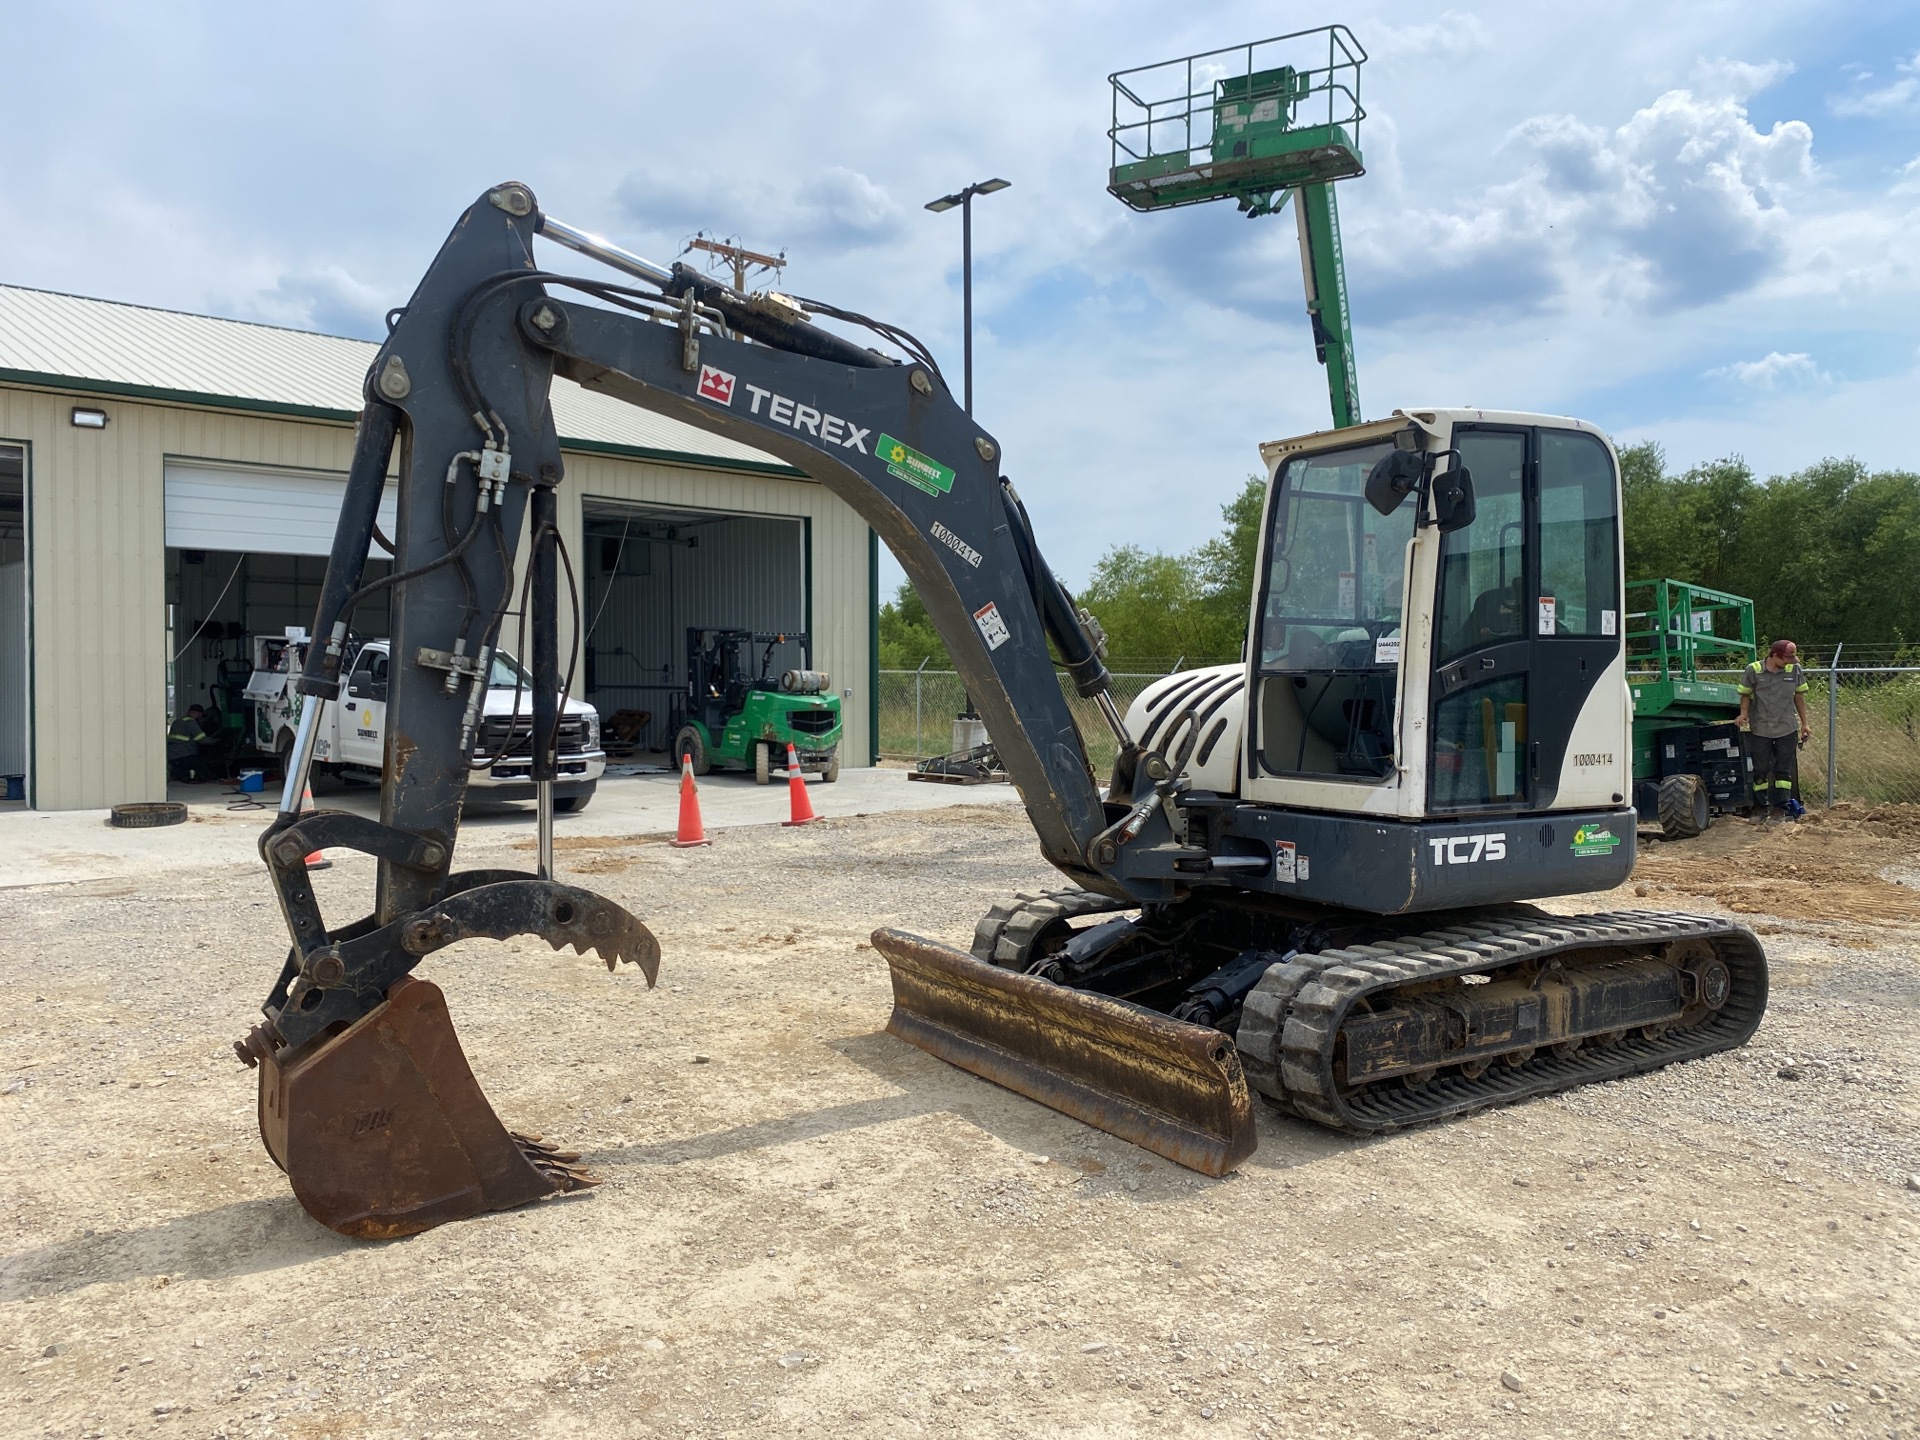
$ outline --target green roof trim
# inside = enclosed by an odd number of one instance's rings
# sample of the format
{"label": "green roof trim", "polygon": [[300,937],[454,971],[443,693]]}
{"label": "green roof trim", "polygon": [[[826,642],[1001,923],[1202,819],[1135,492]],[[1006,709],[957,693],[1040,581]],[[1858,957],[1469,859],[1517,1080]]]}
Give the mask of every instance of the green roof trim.
{"label": "green roof trim", "polygon": [[[43,389],[117,396],[122,398],[350,424],[357,421],[357,411],[147,386],[137,384],[0,368],[0,385],[16,385]],[[784,463],[747,461],[696,453],[561,436],[562,450],[665,463],[812,481],[805,471]]]}

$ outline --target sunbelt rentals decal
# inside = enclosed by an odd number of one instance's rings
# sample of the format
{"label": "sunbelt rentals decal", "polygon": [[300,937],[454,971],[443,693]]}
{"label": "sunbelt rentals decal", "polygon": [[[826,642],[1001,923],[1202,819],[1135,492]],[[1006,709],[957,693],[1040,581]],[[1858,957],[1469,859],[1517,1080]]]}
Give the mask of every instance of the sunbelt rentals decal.
{"label": "sunbelt rentals decal", "polygon": [[1604,825],[1589,824],[1577,827],[1573,834],[1570,847],[1575,856],[1603,856],[1611,854],[1622,843],[1621,838]]}
{"label": "sunbelt rentals decal", "polygon": [[889,474],[935,496],[949,494],[953,488],[955,472],[931,457],[883,432],[876,443],[875,453],[886,465]]}

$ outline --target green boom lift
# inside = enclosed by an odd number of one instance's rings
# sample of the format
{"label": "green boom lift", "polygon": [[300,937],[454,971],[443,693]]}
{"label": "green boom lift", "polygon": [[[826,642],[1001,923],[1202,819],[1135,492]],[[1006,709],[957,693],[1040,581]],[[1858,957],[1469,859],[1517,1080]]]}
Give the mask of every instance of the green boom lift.
{"label": "green boom lift", "polygon": [[1745,813],[1752,807],[1751,769],[1736,718],[1740,706],[1736,675],[1757,655],[1753,604],[1749,599],[1670,579],[1631,581],[1626,588],[1627,621],[1625,635],[1629,688],[1633,703],[1633,782],[1635,806],[1642,821],[1658,823],[1669,839],[1689,838],[1708,828],[1713,813]]}
{"label": "green boom lift", "polygon": [[1365,113],[1359,101],[1359,70],[1367,56],[1347,27],[1331,25],[1116,73],[1109,77],[1113,98],[1109,192],[1137,211],[1154,211],[1231,198],[1250,219],[1279,212],[1294,196],[1306,300],[1317,356],[1327,371],[1334,426],[1345,429],[1361,419],[1333,182],[1365,173],[1358,132]]}

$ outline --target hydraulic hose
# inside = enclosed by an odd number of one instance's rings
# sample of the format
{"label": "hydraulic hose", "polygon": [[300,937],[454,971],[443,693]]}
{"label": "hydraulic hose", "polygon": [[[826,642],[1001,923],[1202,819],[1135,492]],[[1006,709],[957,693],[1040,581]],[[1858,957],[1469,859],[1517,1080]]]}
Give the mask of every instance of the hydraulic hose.
{"label": "hydraulic hose", "polygon": [[1009,532],[1046,632],[1081,696],[1090,699],[1111,690],[1111,676],[1082,622],[1071,596],[1039,554],[1029,517],[1011,483],[1002,478],[1002,497],[1009,523]]}

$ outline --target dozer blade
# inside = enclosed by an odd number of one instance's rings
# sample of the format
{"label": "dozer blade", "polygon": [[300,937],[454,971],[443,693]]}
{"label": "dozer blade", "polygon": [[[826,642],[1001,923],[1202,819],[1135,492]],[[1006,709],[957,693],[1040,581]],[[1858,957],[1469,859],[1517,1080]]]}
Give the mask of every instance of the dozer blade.
{"label": "dozer blade", "polygon": [[1256,1138],[1251,1101],[1232,1040],[1217,1030],[1189,1024],[1128,1003],[991,966],[951,947],[903,932],[881,928],[871,939],[890,967],[895,1003],[888,1031],[937,1057],[1208,1176],[1224,1175],[1254,1151]]}
{"label": "dozer blade", "polygon": [[388,988],[385,1001],[337,1035],[319,1040],[281,1064],[268,1054],[260,1064],[259,1116],[262,1138],[308,1214],[335,1231],[359,1239],[392,1238],[600,1182],[570,1165],[577,1157],[503,1128],[471,1073],[438,986],[406,976]]}

